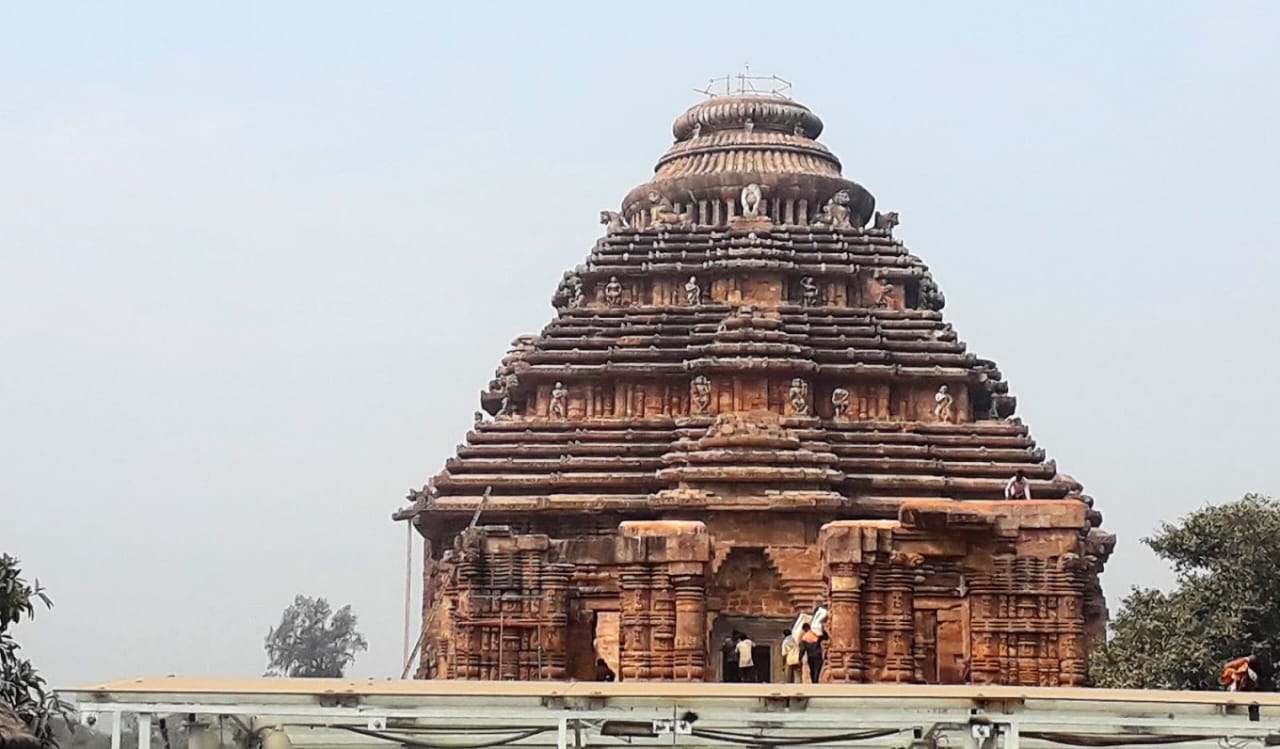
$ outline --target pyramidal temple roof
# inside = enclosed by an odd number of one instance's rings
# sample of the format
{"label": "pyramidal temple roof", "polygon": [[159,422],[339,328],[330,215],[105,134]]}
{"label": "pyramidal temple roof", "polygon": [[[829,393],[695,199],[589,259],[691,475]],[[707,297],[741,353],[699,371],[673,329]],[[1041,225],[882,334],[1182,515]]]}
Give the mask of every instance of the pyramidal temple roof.
{"label": "pyramidal temple roof", "polygon": [[1009,477],[1024,471],[1033,498],[1090,501],[1073,478],[1060,473],[1015,414],[1016,402],[995,363],[970,352],[941,314],[946,300],[925,264],[893,236],[898,214],[878,212],[871,192],[842,175],[840,160],[818,141],[824,123],[808,108],[782,95],[741,95],[711,96],[675,118],[673,145],[658,161],[651,179],[626,193],[619,210],[599,212],[605,231],[582,264],[565,273],[553,297],[554,317],[539,334],[515,338],[480,397],[481,412],[457,453],[397,517],[433,517],[445,524],[465,522],[487,494],[485,516],[512,520],[528,513],[564,515],[566,523],[590,523],[593,516],[650,518],[701,512],[806,507],[838,518],[893,518],[905,499],[1000,500]]}

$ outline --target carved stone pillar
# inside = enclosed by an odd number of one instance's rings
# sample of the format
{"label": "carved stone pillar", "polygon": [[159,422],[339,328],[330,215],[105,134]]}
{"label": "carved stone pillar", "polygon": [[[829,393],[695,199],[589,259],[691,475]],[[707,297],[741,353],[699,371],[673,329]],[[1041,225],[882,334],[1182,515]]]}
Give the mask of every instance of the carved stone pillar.
{"label": "carved stone pillar", "polygon": [[1057,613],[1058,627],[1057,644],[1058,670],[1059,684],[1066,686],[1084,686],[1087,681],[1087,667],[1085,623],[1083,602],[1085,584],[1079,571],[1064,571],[1068,586],[1059,595],[1057,601],[1058,608]]}
{"label": "carved stone pillar", "polygon": [[827,680],[834,682],[858,682],[863,680],[863,663],[860,627],[862,619],[861,604],[861,568],[851,562],[839,562],[830,565],[828,571],[828,598],[830,609],[830,642],[827,654]]}
{"label": "carved stone pillar", "polygon": [[915,669],[913,648],[914,630],[914,613],[912,579],[912,571],[895,564],[885,571],[885,609],[883,622],[885,627],[885,659],[882,680],[894,682],[912,682]]}
{"label": "carved stone pillar", "polygon": [[620,679],[647,679],[650,648],[648,625],[648,588],[649,578],[647,566],[641,564],[623,566],[619,573],[621,646],[620,651]]}
{"label": "carved stone pillar", "polygon": [[621,524],[615,557],[624,564],[620,570],[620,614],[622,635],[620,673],[621,679],[652,679],[701,678],[705,663],[705,612],[703,574],[711,555],[710,539],[703,523],[694,521],[628,521]]}
{"label": "carved stone pillar", "polygon": [[697,574],[675,574],[672,579],[675,595],[675,627],[672,678],[678,681],[703,681],[705,673],[706,657],[706,621],[705,580],[700,570]]}

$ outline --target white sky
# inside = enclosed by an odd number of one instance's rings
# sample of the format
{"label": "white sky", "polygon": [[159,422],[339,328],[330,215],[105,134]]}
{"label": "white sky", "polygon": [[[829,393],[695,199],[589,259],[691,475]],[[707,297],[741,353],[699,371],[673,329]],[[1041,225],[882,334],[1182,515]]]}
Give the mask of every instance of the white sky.
{"label": "white sky", "polygon": [[670,140],[670,124],[708,78],[740,69],[784,75],[827,125],[823,140],[903,223],[897,234],[934,269],[960,334],[977,354],[998,360],[1038,441],[1094,495],[1121,544],[1103,580],[1114,602],[1132,584],[1166,584],[1169,574],[1138,541],[1162,520],[1252,491],[1280,494],[1275,469],[1277,335],[1275,331],[1280,148],[1277,144],[1280,4],[1258,2],[780,4],[741,2],[624,4],[230,3],[6,4],[0,35],[0,545],[50,588],[58,606],[19,633],[28,653],[58,686],[147,673],[258,675],[265,667],[262,638],[298,591],[353,605],[372,644],[353,675],[396,675],[400,671],[404,532],[388,518],[407,490],[438,470],[468,429],[479,391],[514,335],[543,327],[557,278],[585,256],[599,229],[597,215],[646,178]]}

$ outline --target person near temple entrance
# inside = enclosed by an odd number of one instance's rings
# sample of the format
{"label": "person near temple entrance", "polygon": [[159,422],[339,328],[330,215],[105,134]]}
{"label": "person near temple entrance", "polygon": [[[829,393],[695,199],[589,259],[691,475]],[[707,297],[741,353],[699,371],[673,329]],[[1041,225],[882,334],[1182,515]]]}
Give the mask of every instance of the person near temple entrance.
{"label": "person near temple entrance", "polygon": [[1010,479],[1005,488],[1005,498],[1026,500],[1030,499],[1029,483],[1026,478],[1024,471],[1018,470],[1012,479]]}
{"label": "person near temple entrance", "polygon": [[744,634],[740,632],[736,634],[736,653],[740,682],[755,682],[755,666],[753,660],[753,654],[754,642]]}
{"label": "person near temple entrance", "polygon": [[804,657],[807,662],[810,676],[810,683],[818,684],[823,664],[822,641],[825,637],[825,631],[823,637],[814,632],[811,625],[806,622],[801,627],[800,645]]}
{"label": "person near temple entrance", "polygon": [[738,682],[740,679],[737,659],[736,644],[737,632],[725,637],[721,645],[722,659],[723,666],[722,681],[728,683]]}
{"label": "person near temple entrance", "polygon": [[785,676],[786,683],[802,683],[801,666],[801,655],[799,643],[793,632],[789,630],[784,630],[781,651],[784,660]]}
{"label": "person near temple entrance", "polygon": [[1220,684],[1229,692],[1242,691],[1253,691],[1257,689],[1258,675],[1253,669],[1254,657],[1248,656],[1235,659],[1225,664],[1224,669],[1219,679]]}
{"label": "person near temple entrance", "polygon": [[612,682],[616,680],[616,675],[603,658],[598,658],[596,662],[596,672],[595,681]]}

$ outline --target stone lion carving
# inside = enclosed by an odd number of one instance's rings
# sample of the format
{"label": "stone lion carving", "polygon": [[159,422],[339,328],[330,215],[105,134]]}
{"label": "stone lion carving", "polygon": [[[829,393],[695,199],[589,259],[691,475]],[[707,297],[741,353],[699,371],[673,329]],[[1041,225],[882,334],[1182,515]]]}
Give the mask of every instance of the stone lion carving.
{"label": "stone lion carving", "polygon": [[917,552],[906,552],[898,550],[894,550],[890,556],[890,564],[896,566],[908,568],[915,568],[919,567],[924,563],[924,559],[923,555]]}
{"label": "stone lion carving", "polygon": [[627,221],[621,213],[613,211],[603,210],[600,213],[600,223],[606,226],[607,233],[616,233],[628,227]]}
{"label": "stone lion carving", "polygon": [[741,192],[740,199],[742,207],[742,216],[745,218],[756,218],[760,217],[760,208],[763,195],[759,185],[752,183],[743,188]]}
{"label": "stone lion carving", "polygon": [[892,235],[892,231],[899,223],[899,215],[896,211],[884,213],[877,211],[874,215],[873,229],[882,232],[888,236]]}
{"label": "stone lion carving", "polygon": [[930,274],[926,274],[920,281],[918,295],[918,308],[939,311],[945,307],[945,297]]}
{"label": "stone lion carving", "polygon": [[852,228],[850,207],[851,197],[847,190],[840,190],[832,198],[827,201],[822,210],[811,222],[811,226],[825,226],[833,228]]}
{"label": "stone lion carving", "polygon": [[670,199],[656,191],[651,191],[648,195],[648,199],[651,205],[650,210],[650,223],[652,228],[687,227],[693,224],[692,211],[681,214],[675,211],[674,205]]}

